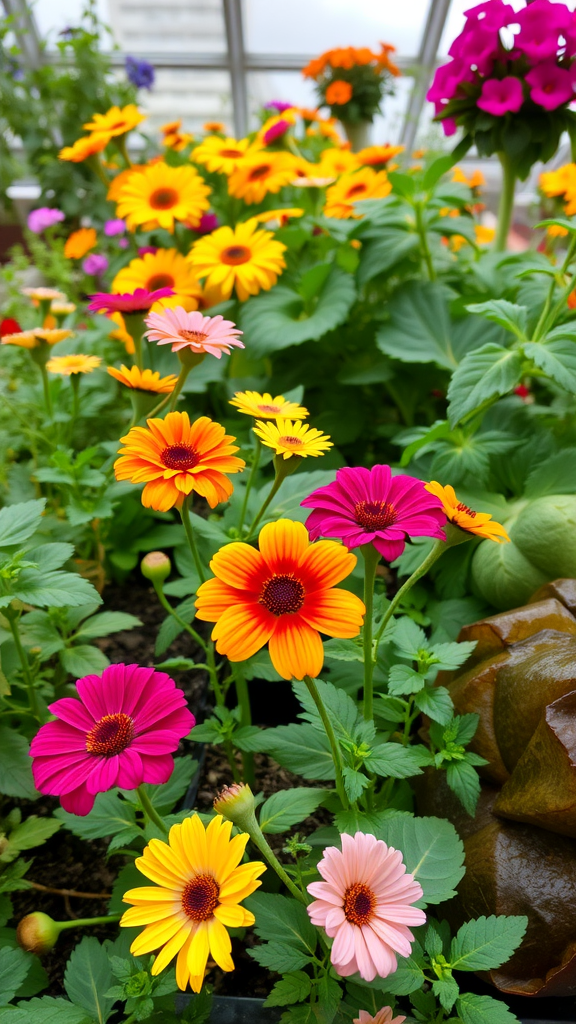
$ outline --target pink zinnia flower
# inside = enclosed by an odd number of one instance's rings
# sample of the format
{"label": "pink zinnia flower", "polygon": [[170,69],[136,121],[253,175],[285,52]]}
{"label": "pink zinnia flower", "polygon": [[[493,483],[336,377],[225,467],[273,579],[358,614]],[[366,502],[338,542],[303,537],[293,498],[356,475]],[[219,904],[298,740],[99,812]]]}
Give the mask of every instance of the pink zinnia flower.
{"label": "pink zinnia flower", "polygon": [[174,291],[170,288],[165,287],[152,291],[142,288],[138,288],[132,293],[116,294],[100,293],[90,296],[89,310],[93,312],[100,312],[111,313],[115,312],[128,313],[141,313],[148,312],[153,304],[160,299],[173,295]]}
{"label": "pink zinnia flower", "polygon": [[525,77],[526,82],[531,86],[530,95],[532,101],[547,110],[551,111],[574,98],[573,77],[573,71],[560,68],[554,61],[550,60],[538,65],[528,72]]}
{"label": "pink zinnia flower", "polygon": [[284,119],[271,126],[264,134],[263,139],[265,145],[268,145],[286,133],[291,126],[290,122]]}
{"label": "pink zinnia flower", "polygon": [[100,276],[104,274],[108,268],[109,263],[107,257],[101,254],[92,253],[83,261],[82,266],[83,271],[88,275],[96,276]]}
{"label": "pink zinnia flower", "polygon": [[43,207],[34,210],[28,215],[27,224],[29,230],[38,235],[48,228],[65,219],[65,214],[58,209],[54,208]]}
{"label": "pink zinnia flower", "polygon": [[520,24],[520,32],[515,38],[515,47],[522,51],[533,63],[555,57],[559,48],[559,35],[566,36],[573,24],[572,14],[566,5],[561,3],[552,3],[547,0],[536,0],[518,12],[514,20]]}
{"label": "pink zinnia flower", "polygon": [[184,695],[166,673],[134,665],[112,664],[100,676],[89,675],[77,681],[78,700],[69,696],[50,704],[49,709],[58,719],[42,726],[31,744],[30,754],[34,759],[32,770],[36,787],[45,794],[57,795],[66,811],[82,816],[88,814],[94,805],[95,795],[115,787],[133,790],[143,783],[162,784],[170,778],[173,770],[173,752],[195,724],[194,715],[187,709]]}
{"label": "pink zinnia flower", "polygon": [[197,353],[208,353],[220,359],[223,352],[229,354],[232,346],[245,348],[238,336],[243,333],[230,321],[225,320],[220,314],[214,317],[205,317],[198,311],[188,312],[179,306],[173,309],[166,309],[162,314],[152,313],[144,320],[149,329],[145,334],[149,341],[155,341],[160,345],[171,344],[173,353],[188,348]]}
{"label": "pink zinnia flower", "polygon": [[406,1016],[391,1016],[394,1012],[390,1006],[382,1007],[373,1017],[368,1011],[362,1010],[359,1011],[359,1017],[353,1019],[353,1024],[403,1024],[406,1020]]}
{"label": "pink zinnia flower", "polygon": [[445,539],[442,527],[447,521],[440,501],[431,501],[422,481],[408,476],[392,476],[390,466],[378,465],[369,470],[362,467],[339,469],[334,482],[311,493],[300,505],[315,509],[305,522],[312,541],[320,536],[340,538],[348,549],[371,543],[384,558],[391,561],[402,555],[407,537],[422,536]]}
{"label": "pink zinnia flower", "polygon": [[520,110],[524,100],[522,84],[518,77],[508,76],[501,80],[495,79],[488,79],[483,83],[481,95],[476,103],[479,108],[493,115],[498,117],[510,112],[516,112]]}
{"label": "pink zinnia flower", "polygon": [[126,231],[126,224],[124,220],[120,219],[110,219],[105,222],[104,227],[104,234],[109,237],[113,237],[122,234]]}
{"label": "pink zinnia flower", "polygon": [[307,908],[312,923],[323,928],[334,941],[331,950],[331,962],[338,973],[345,978],[358,972],[365,981],[372,981],[377,975],[385,978],[397,969],[396,954],[409,957],[414,937],[408,927],[425,924],[426,917],[423,911],[410,905],[422,898],[423,892],[419,883],[407,872],[401,853],[370,834],[358,832],[353,836],[342,834],[342,851],[334,847],[326,848],[317,869],[325,881],[308,884],[307,890],[315,899]]}

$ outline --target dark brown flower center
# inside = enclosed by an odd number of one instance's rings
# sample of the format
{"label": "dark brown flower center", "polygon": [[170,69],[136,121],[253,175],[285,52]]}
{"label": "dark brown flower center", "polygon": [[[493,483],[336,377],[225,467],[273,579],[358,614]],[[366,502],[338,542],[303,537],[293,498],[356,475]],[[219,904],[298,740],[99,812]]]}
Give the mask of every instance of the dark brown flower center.
{"label": "dark brown flower center", "polygon": [[149,202],[152,209],[165,210],[172,208],[178,201],[178,194],[173,188],[158,188],[150,196]]}
{"label": "dark brown flower center", "polygon": [[178,333],[183,340],[195,343],[200,344],[206,340],[208,336],[206,333],[189,330],[185,329],[181,329]]}
{"label": "dark brown flower center", "polygon": [[457,511],[463,512],[469,515],[470,517],[475,518],[477,513],[473,510],[463,503],[458,503],[456,507]]}
{"label": "dark brown flower center", "polygon": [[161,460],[166,467],[173,470],[186,471],[196,466],[200,460],[200,455],[191,445],[181,444],[173,444],[164,449],[161,455]]}
{"label": "dark brown flower center", "polygon": [[358,183],[350,188],[347,193],[347,198],[349,199],[356,195],[366,191],[367,187],[365,183]]}
{"label": "dark brown flower center", "polygon": [[116,713],[105,716],[99,720],[86,736],[86,751],[92,754],[107,757],[119,754],[129,746],[134,736],[134,726],[132,718],[123,713]]}
{"label": "dark brown flower center", "polygon": [[261,413],[265,413],[276,414],[280,414],[281,410],[281,407],[271,404],[270,405],[264,404],[259,404],[257,407]]}
{"label": "dark brown flower center", "polygon": [[293,446],[302,447],[304,443],[301,438],[297,436],[287,435],[282,435],[278,440],[280,444],[288,446]]}
{"label": "dark brown flower center", "polygon": [[219,156],[227,158],[239,158],[243,155],[241,151],[233,149],[221,149]]}
{"label": "dark brown flower center", "polygon": [[259,601],[268,611],[277,616],[298,612],[304,603],[305,592],[303,584],[292,574],[279,574],[271,577],[264,584]]}
{"label": "dark brown flower center", "polygon": [[245,246],[238,245],[228,247],[222,251],[221,256],[222,262],[231,266],[242,264],[248,261],[251,256],[251,252],[249,248]]}
{"label": "dark brown flower center", "polygon": [[268,164],[264,164],[256,167],[251,170],[248,175],[248,181],[255,181],[265,177],[269,174],[271,170],[271,166]]}
{"label": "dark brown flower center", "polygon": [[367,923],[373,915],[374,909],[376,902],[376,897],[372,891],[366,884],[358,882],[353,884],[346,890],[344,898],[344,912],[348,921],[356,925],[361,926]]}
{"label": "dark brown flower center", "polygon": [[186,885],[182,894],[181,901],[182,908],[188,917],[195,921],[205,921],[212,917],[214,910],[219,905],[219,886],[213,877],[208,875],[200,875],[190,880]]}
{"label": "dark brown flower center", "polygon": [[174,285],[174,278],[168,274],[158,274],[151,277],[147,283],[147,290],[151,292],[163,288],[172,288]]}
{"label": "dark brown flower center", "polygon": [[120,121],[116,122],[111,126],[109,130],[113,131],[121,128],[125,128],[126,126],[126,122],[124,121]]}
{"label": "dark brown flower center", "polygon": [[354,512],[356,523],[368,531],[381,530],[392,525],[398,518],[397,512],[392,504],[381,501],[371,502],[363,501],[356,504]]}

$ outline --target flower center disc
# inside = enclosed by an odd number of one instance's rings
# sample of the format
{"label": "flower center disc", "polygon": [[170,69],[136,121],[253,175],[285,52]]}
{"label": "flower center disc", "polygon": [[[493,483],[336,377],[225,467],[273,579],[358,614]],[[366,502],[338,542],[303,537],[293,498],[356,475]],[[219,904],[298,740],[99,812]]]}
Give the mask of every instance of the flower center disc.
{"label": "flower center disc", "polygon": [[248,176],[248,181],[253,181],[258,180],[267,176],[270,172],[271,168],[269,164],[265,164],[257,167],[251,170]]}
{"label": "flower center disc", "polygon": [[348,199],[355,195],[359,194],[366,191],[366,186],[363,182],[362,184],[357,184],[350,188],[347,193],[347,197]]}
{"label": "flower center disc", "polygon": [[149,201],[150,205],[153,209],[164,210],[170,209],[172,207],[178,202],[178,194],[174,189],[168,188],[160,188],[151,193]]}
{"label": "flower center disc", "polygon": [[458,503],[456,507],[457,511],[462,512],[467,514],[473,518],[478,514],[463,503]]}
{"label": "flower center disc", "polygon": [[107,757],[119,754],[129,746],[134,736],[134,726],[132,718],[122,712],[103,716],[86,736],[86,751],[92,754]]}
{"label": "flower center disc", "polygon": [[123,129],[127,126],[125,121],[119,121],[117,122],[116,122],[112,125],[111,126],[109,130],[114,131],[119,129]]}
{"label": "flower center disc", "polygon": [[173,287],[175,282],[172,276],[168,274],[158,274],[151,277],[146,286],[148,291],[152,292],[156,290],[169,287]]}
{"label": "flower center disc", "polygon": [[354,883],[345,892],[343,909],[347,920],[356,925],[361,926],[367,923],[372,917],[376,901],[375,895],[369,887],[363,883]]}
{"label": "flower center disc", "polygon": [[198,332],[190,330],[185,329],[181,329],[178,333],[182,339],[193,343],[200,344],[204,342],[208,336],[206,333]]}
{"label": "flower center disc", "polygon": [[393,505],[382,501],[372,502],[363,501],[356,504],[354,513],[356,522],[358,525],[369,531],[380,530],[392,525],[397,520],[397,513]]}
{"label": "flower center disc", "polygon": [[173,470],[186,471],[196,466],[200,460],[200,455],[192,446],[184,444],[173,444],[164,449],[161,455],[161,460],[166,467]]}
{"label": "flower center disc", "polygon": [[201,875],[194,878],[187,883],[181,896],[181,905],[183,910],[190,919],[197,921],[205,921],[212,917],[214,909],[218,906],[220,889],[214,878],[208,875]]}
{"label": "flower center disc", "polygon": [[257,407],[260,412],[264,413],[277,414],[281,414],[281,408],[276,405],[271,405],[261,404],[257,406]]}
{"label": "flower center disc", "polygon": [[305,592],[303,584],[291,574],[279,574],[271,577],[264,584],[259,601],[268,611],[277,616],[298,612],[304,603]]}
{"label": "flower center disc", "polygon": [[238,150],[232,149],[221,149],[219,156],[227,158],[239,158],[243,156],[242,152]]}
{"label": "flower center disc", "polygon": [[285,446],[299,448],[303,447],[304,443],[300,437],[288,435],[285,435],[278,438],[279,443]]}
{"label": "flower center disc", "polygon": [[239,246],[231,246],[223,250],[221,257],[223,263],[233,266],[242,264],[248,261],[251,256],[250,250],[245,246],[237,245]]}

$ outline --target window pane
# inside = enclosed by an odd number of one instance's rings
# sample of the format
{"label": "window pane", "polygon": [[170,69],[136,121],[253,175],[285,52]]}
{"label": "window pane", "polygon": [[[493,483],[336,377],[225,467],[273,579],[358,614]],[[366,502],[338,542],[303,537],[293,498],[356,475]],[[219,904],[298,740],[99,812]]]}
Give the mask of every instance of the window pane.
{"label": "window pane", "polygon": [[226,52],[226,40],[224,20],[221,0],[141,0],[108,0],[110,7],[110,21],[116,40],[125,53],[180,53],[189,54]]}
{"label": "window pane", "polygon": [[187,69],[165,69],[161,68],[156,70],[156,79],[154,87],[150,93],[141,92],[142,106],[149,116],[143,127],[147,134],[151,134],[164,123],[182,118],[184,131],[197,132],[205,121],[223,121],[228,129],[232,130],[232,111],[229,72]]}

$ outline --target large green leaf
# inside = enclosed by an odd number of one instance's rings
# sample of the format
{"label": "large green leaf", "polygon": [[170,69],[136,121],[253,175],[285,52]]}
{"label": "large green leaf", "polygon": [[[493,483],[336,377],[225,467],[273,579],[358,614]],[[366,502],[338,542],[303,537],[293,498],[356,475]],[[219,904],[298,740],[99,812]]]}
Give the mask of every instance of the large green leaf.
{"label": "large green leaf", "polygon": [[525,340],[526,336],[528,310],[524,307],[502,299],[499,299],[467,306],[469,312],[481,315],[487,319],[502,326],[521,340]]}
{"label": "large green leaf", "polygon": [[241,326],[249,342],[251,355],[256,358],[311,340],[316,340],[335,328],[345,320],[356,295],[354,277],[335,266],[317,296],[314,307],[310,312],[306,312],[304,300],[298,292],[284,285],[278,285],[269,292],[264,292],[247,302],[241,311]]}
{"label": "large green leaf", "polygon": [[310,787],[296,787],[289,790],[282,790],[275,793],[265,801],[260,810],[260,826],[263,832],[271,834],[281,833],[287,830],[293,825],[302,821],[316,810],[324,800],[328,791],[326,789]]}
{"label": "large green leaf", "polygon": [[305,907],[294,899],[280,895],[257,891],[245,901],[245,905],[253,912],[256,918],[254,930],[261,939],[285,943],[309,954],[313,953],[316,947],[317,939],[316,929],[311,922]]}
{"label": "large green leaf", "polygon": [[106,837],[135,826],[135,810],[133,805],[119,797],[115,789],[107,793],[101,793],[96,796],[94,807],[87,816],[79,816],[67,812],[62,808],[58,808],[53,814],[71,831],[82,838],[90,839]]}
{"label": "large green leaf", "polygon": [[37,795],[32,776],[31,766],[32,762],[29,756],[29,744],[23,736],[7,726],[0,726],[0,792],[8,796],[30,799],[35,799]]}
{"label": "large green leaf", "polygon": [[61,652],[60,657],[63,668],[75,678],[79,679],[88,674],[100,674],[109,664],[109,660],[99,648],[86,644],[80,644],[71,647]]}
{"label": "large green leaf", "polygon": [[283,766],[296,773],[313,780],[330,780],[335,778],[334,767],[330,746],[327,737],[309,723],[297,724],[293,723],[287,726],[280,726],[271,729],[261,730],[252,737],[249,742],[243,740],[242,749],[252,751],[262,751],[268,753]]}
{"label": "large green leaf", "polygon": [[467,354],[453,375],[448,391],[449,406],[448,417],[452,427],[479,408],[488,400],[507,393],[515,386],[521,377],[522,365],[522,355],[519,351],[506,349],[490,342],[477,350]]}
{"label": "large green leaf", "polygon": [[76,1006],[64,999],[47,996],[21,1001],[15,1006],[0,1008],[0,1024],[93,1024],[95,1018],[89,1014],[82,1007]]}
{"label": "large green leaf", "polygon": [[403,362],[414,363],[434,363],[452,371],[457,365],[457,360],[452,348],[450,319],[446,299],[445,289],[440,284],[411,281],[400,287],[391,300],[389,306],[390,322],[380,328],[376,338],[377,344],[382,352]]}
{"label": "large green leaf", "polygon": [[396,228],[389,228],[381,231],[376,239],[366,241],[361,251],[361,260],[358,272],[358,281],[361,286],[367,283],[381,273],[388,272],[404,259],[416,252],[419,247],[419,240],[416,233]]}
{"label": "large green leaf", "polygon": [[[315,490],[332,483],[335,478],[335,470],[316,470],[309,472],[298,472],[284,480],[264,516],[263,522],[276,521],[280,518],[287,518],[303,522],[310,514],[310,510],[301,506],[302,500]],[[260,489],[258,496],[260,504],[265,500],[272,486],[271,482]]]}
{"label": "large green leaf", "polygon": [[535,365],[549,377],[572,394],[576,393],[576,345],[573,336],[556,337],[551,340],[545,339],[545,343],[527,343],[524,347],[524,354],[533,361]]}
{"label": "large green leaf", "polygon": [[492,916],[470,920],[463,925],[452,940],[450,955],[450,964],[453,969],[475,971],[484,971],[500,967],[509,960],[520,944],[526,931],[528,920],[525,916]]}
{"label": "large green leaf", "polygon": [[460,995],[456,1002],[456,1011],[463,1024],[518,1024],[518,1018],[508,1008],[505,1003],[488,996],[482,996],[467,992]]}
{"label": "large green leaf", "polygon": [[62,607],[80,605],[91,603],[101,603],[102,600],[90,582],[77,574],[59,570],[41,573],[33,569],[23,569],[13,589],[14,596],[26,603],[42,607]]}
{"label": "large green leaf", "polygon": [[114,999],[105,995],[114,984],[114,978],[106,949],[93,937],[85,937],[74,949],[68,961],[64,977],[64,985],[67,995],[74,1004],[88,1011],[91,1018],[99,1024],[105,1024],[112,1011]]}
{"label": "large green leaf", "polygon": [[11,1001],[26,977],[30,966],[30,959],[22,949],[5,946],[0,951],[0,1005],[5,1005]]}
{"label": "large green leaf", "polygon": [[378,838],[382,839],[389,845],[401,851],[408,871],[420,882],[423,890],[423,904],[439,904],[455,895],[455,888],[464,874],[464,848],[453,825],[446,820],[433,817],[416,818],[408,814],[402,814],[394,817],[384,823],[379,830]]}
{"label": "large green leaf", "polygon": [[46,503],[46,499],[39,499],[4,507],[0,511],[0,547],[6,547],[21,544],[31,537],[40,524],[42,516]]}
{"label": "large green leaf", "polygon": [[105,611],[84,620],[76,633],[76,638],[84,640],[104,637],[116,632],[132,629],[143,624],[141,620],[131,614],[115,611]]}

